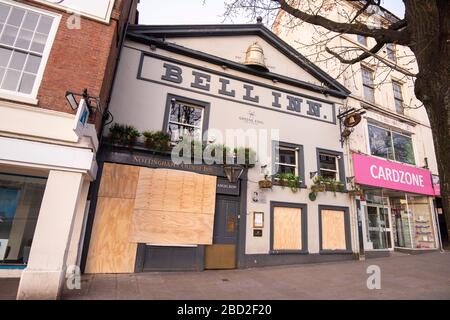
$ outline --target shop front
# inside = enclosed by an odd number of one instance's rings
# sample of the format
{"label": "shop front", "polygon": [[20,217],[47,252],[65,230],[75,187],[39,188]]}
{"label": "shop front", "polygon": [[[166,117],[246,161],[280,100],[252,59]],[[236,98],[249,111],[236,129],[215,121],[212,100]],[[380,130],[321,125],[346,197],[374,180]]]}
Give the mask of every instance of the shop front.
{"label": "shop front", "polygon": [[367,256],[385,254],[395,250],[415,253],[428,250],[438,249],[438,232],[436,226],[436,219],[433,201],[435,195],[431,178],[431,172],[428,170],[381,159],[374,157],[353,153],[354,176],[355,183],[360,185],[365,193],[356,202],[361,231],[360,238]]}

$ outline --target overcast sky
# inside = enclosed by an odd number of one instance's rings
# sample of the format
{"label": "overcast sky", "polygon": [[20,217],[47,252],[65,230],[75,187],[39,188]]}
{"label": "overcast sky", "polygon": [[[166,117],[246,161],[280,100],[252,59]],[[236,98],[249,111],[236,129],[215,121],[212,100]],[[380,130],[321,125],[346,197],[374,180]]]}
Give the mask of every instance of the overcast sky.
{"label": "overcast sky", "polygon": [[[224,12],[224,2],[220,0],[167,0],[163,1],[157,0],[140,0],[139,9],[140,16],[139,21],[140,24],[217,24],[222,23],[223,19],[221,16]],[[382,5],[389,10],[398,16],[403,18],[404,12],[403,0],[382,0]],[[233,23],[248,23],[253,22],[244,17],[239,19],[235,19]]]}

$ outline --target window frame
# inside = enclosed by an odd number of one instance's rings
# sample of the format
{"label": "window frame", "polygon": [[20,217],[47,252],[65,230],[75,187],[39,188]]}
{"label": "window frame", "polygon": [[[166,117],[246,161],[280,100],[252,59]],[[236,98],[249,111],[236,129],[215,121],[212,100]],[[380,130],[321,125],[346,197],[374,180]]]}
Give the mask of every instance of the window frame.
{"label": "window frame", "polygon": [[174,99],[178,102],[195,107],[202,108],[202,112],[201,127],[200,126],[201,134],[201,141],[206,143],[205,137],[205,133],[208,129],[209,119],[210,103],[208,102],[197,100],[190,98],[169,93],[168,92],[166,102],[166,108],[164,116],[163,124],[162,129],[165,132],[169,133],[169,124],[173,123],[176,124],[187,127],[196,127],[196,126],[170,121],[170,115],[172,99]]}
{"label": "window frame", "polygon": [[[352,242],[351,233],[350,220],[349,207],[328,205],[318,205],[319,227],[319,254],[353,254],[352,247]],[[344,211],[344,225],[346,245],[346,249],[344,250],[340,249],[334,250],[327,249],[323,249],[323,244],[322,221],[322,215],[324,210],[339,211]]]}
{"label": "window frame", "polygon": [[[397,58],[396,51],[397,53],[396,46],[394,43],[387,43],[386,46],[386,55],[387,59],[388,59],[394,62],[397,62]],[[390,57],[390,53],[392,53],[392,57]]]}
{"label": "window frame", "polygon": [[[400,131],[394,130],[390,127],[386,127],[376,124],[372,122],[368,122],[367,124],[367,128],[368,150],[368,154],[371,156],[390,161],[394,161],[401,164],[408,165],[416,166],[416,158],[415,149],[413,141],[412,134],[405,133]],[[391,143],[392,149],[392,153],[394,157],[394,159],[385,158],[380,156],[374,155],[372,154],[371,145],[369,126],[371,126],[375,127],[379,129],[385,130],[390,132]],[[396,159],[395,153],[395,149],[393,137],[393,133],[394,133],[410,138],[413,151],[412,150],[414,163],[409,163],[400,161]]]}
{"label": "window frame", "polygon": [[[27,94],[16,91],[8,90],[0,88],[0,98],[33,104],[38,104],[37,96],[48,61],[56,36],[60,23],[62,15],[49,11],[13,1],[7,0],[0,0],[0,3],[30,11],[53,18],[53,20],[43,52],[42,51],[41,59],[31,93]],[[33,51],[22,49],[16,49],[14,46],[0,45],[1,47],[26,53],[28,54],[33,53]]]}
{"label": "window frame", "polygon": [[304,153],[304,149],[303,145],[300,145],[286,142],[278,141],[273,140],[272,143],[272,157],[271,155],[272,161],[272,183],[275,185],[280,185],[279,179],[277,179],[273,176],[279,172],[276,169],[279,162],[276,161],[276,155],[278,154],[277,150],[280,146],[281,148],[294,149],[296,152],[296,175],[300,177],[300,182],[298,186],[300,188],[306,188],[305,169]]}
{"label": "window frame", "polygon": [[[303,203],[280,202],[278,201],[270,201],[270,249],[269,254],[275,255],[278,254],[308,254],[308,217],[307,204]],[[298,250],[274,250],[273,246],[274,244],[274,217],[275,207],[297,208],[301,210],[301,231],[302,249]]]}
{"label": "window frame", "polygon": [[[363,90],[363,96],[364,100],[371,103],[375,103],[375,91],[374,78],[375,74],[374,70],[366,66],[362,65],[361,66],[361,71]],[[364,78],[365,80],[364,74],[364,70],[368,71],[370,73],[371,77],[371,83],[370,85],[365,83]],[[372,100],[367,98],[366,96],[366,92],[365,88],[369,88],[371,90],[372,94]]]}
{"label": "window frame", "polygon": [[324,154],[336,157],[337,162],[337,176],[340,178],[336,180],[336,181],[344,183],[344,185],[346,190],[346,183],[345,166],[343,152],[326,149],[320,148],[316,148],[317,170],[317,174],[320,175],[320,154]]}
{"label": "window frame", "polygon": [[[394,80],[392,80],[393,89],[394,103],[395,108],[397,113],[404,115],[404,106],[403,91],[402,87],[403,87],[402,83],[398,81]],[[398,85],[400,96],[400,98],[396,97],[395,92],[394,86]],[[396,104],[397,101],[401,103],[401,112],[399,112],[399,111]]]}

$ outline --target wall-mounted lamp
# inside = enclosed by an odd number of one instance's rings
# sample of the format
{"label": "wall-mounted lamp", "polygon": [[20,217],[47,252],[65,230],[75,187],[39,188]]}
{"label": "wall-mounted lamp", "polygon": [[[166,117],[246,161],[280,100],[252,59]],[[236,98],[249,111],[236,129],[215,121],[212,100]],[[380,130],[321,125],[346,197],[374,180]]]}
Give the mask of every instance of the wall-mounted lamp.
{"label": "wall-mounted lamp", "polygon": [[[77,110],[79,106],[80,101],[78,101],[76,97],[80,97],[85,100],[86,103],[89,109],[89,112],[93,113],[93,109],[99,109],[100,107],[100,98],[98,97],[90,96],[88,93],[87,89],[85,88],[81,94],[72,92],[67,90],[65,96],[70,106],[73,110]],[[91,104],[92,100],[94,100],[96,105],[94,108]]]}
{"label": "wall-mounted lamp", "polygon": [[317,175],[318,173],[318,171],[313,171],[309,173],[310,175],[310,179],[311,179]]}
{"label": "wall-mounted lamp", "polygon": [[241,165],[236,165],[233,164],[229,165],[224,165],[223,168],[228,180],[230,183],[234,183],[238,181],[238,180],[242,174],[244,169]]}

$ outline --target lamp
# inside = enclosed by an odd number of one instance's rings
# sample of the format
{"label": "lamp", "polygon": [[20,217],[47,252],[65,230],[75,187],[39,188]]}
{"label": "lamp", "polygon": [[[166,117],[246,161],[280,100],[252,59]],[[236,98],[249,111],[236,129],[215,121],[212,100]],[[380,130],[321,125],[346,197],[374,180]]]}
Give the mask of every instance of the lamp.
{"label": "lamp", "polygon": [[311,179],[318,174],[318,171],[311,171],[310,174],[310,179]]}
{"label": "lamp", "polygon": [[91,105],[91,100],[95,100],[96,102],[96,108],[100,108],[100,101],[99,97],[94,97],[89,95],[87,90],[85,87],[82,94],[76,93],[74,93],[70,91],[66,91],[65,97],[69,104],[72,109],[75,110],[77,109],[79,105],[79,101],[77,101],[76,96],[82,97],[85,101],[87,105],[90,112],[92,112],[93,107]]}
{"label": "lamp", "polygon": [[238,165],[231,164],[229,165],[225,165],[223,166],[225,174],[226,174],[227,178],[230,183],[236,183],[242,174],[244,169],[243,168],[242,166]]}
{"label": "lamp", "polygon": [[67,91],[65,96],[70,106],[73,110],[76,110],[78,107],[78,102],[77,102],[75,97],[73,93],[68,91]]}

